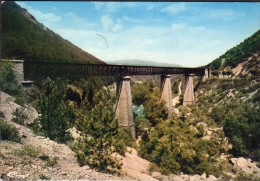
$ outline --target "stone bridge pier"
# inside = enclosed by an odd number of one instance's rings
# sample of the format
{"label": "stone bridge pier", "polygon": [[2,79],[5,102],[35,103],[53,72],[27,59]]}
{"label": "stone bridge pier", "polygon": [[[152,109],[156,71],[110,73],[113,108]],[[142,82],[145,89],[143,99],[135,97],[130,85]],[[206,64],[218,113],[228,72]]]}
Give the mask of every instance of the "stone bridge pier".
{"label": "stone bridge pier", "polygon": [[173,106],[172,95],[171,79],[171,75],[162,75],[161,78],[161,98],[159,98],[165,102],[165,106],[168,111],[169,114],[171,114]]}
{"label": "stone bridge pier", "polygon": [[135,132],[135,127],[133,114],[132,107],[132,100],[130,82],[130,78],[129,76],[125,76],[120,78],[117,83],[116,108],[116,117],[118,120],[119,127],[120,126],[124,127],[129,130],[133,138],[135,138],[136,137]]}
{"label": "stone bridge pier", "polygon": [[185,106],[189,104],[193,104],[195,102],[194,93],[193,79],[192,75],[188,74],[190,75],[185,75],[185,90],[183,98],[183,105]]}

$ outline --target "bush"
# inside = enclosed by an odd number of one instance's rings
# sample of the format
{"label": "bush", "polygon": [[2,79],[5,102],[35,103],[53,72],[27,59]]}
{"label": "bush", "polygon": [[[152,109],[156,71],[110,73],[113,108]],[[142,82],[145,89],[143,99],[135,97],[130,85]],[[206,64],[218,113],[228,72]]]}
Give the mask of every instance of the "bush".
{"label": "bush", "polygon": [[16,142],[20,142],[21,138],[20,138],[18,130],[14,127],[13,127],[1,119],[0,120],[0,139],[3,140],[7,140]]}
{"label": "bush", "polygon": [[0,71],[0,90],[1,90],[11,95],[15,95],[18,94],[19,90],[19,86],[17,84],[16,76],[13,70],[13,67],[11,63],[9,62],[1,62]]}
{"label": "bush", "polygon": [[58,160],[59,158],[55,156],[56,157],[50,158],[49,157],[46,161],[46,165],[50,167],[51,167],[55,166],[58,162]]}
{"label": "bush", "polygon": [[27,113],[26,113],[24,108],[16,108],[15,111],[12,112],[12,116],[13,115],[12,121],[21,125],[24,125],[26,120],[28,119]]}
{"label": "bush", "polygon": [[47,79],[43,84],[43,89],[38,101],[37,106],[37,110],[39,114],[38,120],[41,125],[41,130],[43,134],[53,140],[55,140],[63,143],[71,139],[71,136],[68,130],[70,126],[70,122],[72,121],[73,117],[72,111],[70,109],[66,104],[64,100],[64,94],[58,90],[62,90],[65,88],[58,88],[58,87],[55,83],[55,82],[50,79]]}
{"label": "bush", "polygon": [[77,129],[81,132],[81,137],[78,139],[76,144],[72,148],[76,154],[79,165],[84,165],[88,164],[90,167],[95,168],[101,171],[112,172],[116,172],[121,168],[121,163],[111,155],[116,152],[124,155],[127,144],[128,145],[133,141],[129,132],[125,130],[118,127],[118,123],[116,119],[114,119],[113,98],[110,94],[109,90],[102,89],[94,96],[92,105],[86,98],[82,103],[81,107],[75,109],[76,113],[76,120],[75,125]]}
{"label": "bush", "polygon": [[26,145],[24,146],[20,149],[14,150],[14,154],[18,156],[28,156],[34,158],[36,158],[42,151],[38,148],[34,146],[30,145]]}
{"label": "bush", "polygon": [[193,127],[186,121],[180,119],[176,119],[170,118],[170,119],[159,122],[156,126],[151,128],[150,131],[143,134],[142,139],[140,142],[140,155],[157,165],[162,173],[166,174],[173,173],[177,174],[180,172],[187,174],[200,174],[204,173],[211,174],[220,174],[221,171],[216,164],[217,161],[213,158],[218,158],[223,148],[215,138],[212,138],[209,140],[198,139],[198,135],[203,133],[197,133]]}
{"label": "bush", "polygon": [[235,156],[242,156],[246,157],[249,156],[256,151],[259,150],[259,146],[258,141],[260,138],[260,132],[259,134],[260,126],[260,113],[259,108],[257,108],[248,103],[237,102],[233,100],[229,103],[224,102],[214,107],[212,111],[211,115],[215,122],[223,126],[224,133],[229,139],[231,144],[233,145],[232,150],[232,154]]}

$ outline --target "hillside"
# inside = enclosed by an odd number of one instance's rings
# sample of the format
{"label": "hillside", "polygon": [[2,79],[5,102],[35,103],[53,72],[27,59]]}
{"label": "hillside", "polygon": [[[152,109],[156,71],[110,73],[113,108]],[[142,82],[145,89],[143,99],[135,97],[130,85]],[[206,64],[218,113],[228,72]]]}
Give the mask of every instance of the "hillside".
{"label": "hillside", "polygon": [[14,2],[4,2],[1,6],[1,24],[2,22],[1,45],[2,59],[19,59],[35,61],[52,61],[75,62],[95,63],[99,64],[104,62],[92,55],[84,51],[63,38],[46,27],[42,24],[37,21],[26,9],[22,8]]}
{"label": "hillside", "polygon": [[224,67],[231,66],[232,68],[236,67],[239,63],[244,62],[249,57],[256,53],[259,53],[260,49],[260,30],[258,30],[258,31],[238,45],[232,48],[218,58],[214,60],[209,64],[214,70],[217,69]]}
{"label": "hillside", "polygon": [[229,138],[230,142],[233,146],[231,153],[236,156],[245,156],[255,160],[259,161],[260,146],[259,142],[260,136],[259,129],[260,131],[260,113],[259,109],[260,97],[260,56],[259,52],[252,52],[252,55],[239,59],[244,61],[238,64],[232,69],[229,65],[221,70],[215,70],[213,77],[206,81],[206,83],[201,84],[195,96],[197,100],[197,106],[203,110],[205,106],[208,110],[207,116],[214,120],[214,122],[220,126],[222,126],[226,136]]}

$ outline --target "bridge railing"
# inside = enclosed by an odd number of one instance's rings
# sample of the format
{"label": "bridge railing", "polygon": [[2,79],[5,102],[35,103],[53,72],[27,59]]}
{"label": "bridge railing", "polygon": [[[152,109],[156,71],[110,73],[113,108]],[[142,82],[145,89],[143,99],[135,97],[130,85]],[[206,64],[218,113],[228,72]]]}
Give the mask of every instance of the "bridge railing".
{"label": "bridge railing", "polygon": [[53,78],[67,78],[71,79],[88,77],[93,76],[119,76],[142,75],[150,75],[171,74],[186,74],[205,75],[205,68],[195,68],[173,67],[164,67],[142,66],[119,65],[97,64],[70,63],[52,62],[42,62],[24,61],[24,70],[25,80],[34,80],[46,78],[48,77]]}

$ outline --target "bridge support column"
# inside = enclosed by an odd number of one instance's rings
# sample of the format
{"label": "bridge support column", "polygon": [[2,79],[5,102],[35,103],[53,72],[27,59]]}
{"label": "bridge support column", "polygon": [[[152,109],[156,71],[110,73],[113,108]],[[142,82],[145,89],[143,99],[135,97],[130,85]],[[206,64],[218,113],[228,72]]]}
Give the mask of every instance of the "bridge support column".
{"label": "bridge support column", "polygon": [[130,132],[133,138],[135,138],[135,127],[133,114],[132,107],[131,86],[130,88],[130,77],[128,76],[124,76],[126,77],[122,77],[121,80],[118,81],[117,86],[117,93],[116,112],[116,117],[118,120],[119,126],[122,126],[128,129],[129,129]]}
{"label": "bridge support column", "polygon": [[173,103],[172,98],[171,81],[171,75],[162,75],[161,78],[161,98],[159,98],[165,102],[165,107],[167,108],[169,115],[172,111]]}
{"label": "bridge support column", "polygon": [[207,81],[205,80],[211,77],[211,70],[208,66],[208,68],[205,68],[205,73],[202,79],[202,83],[203,82]]}
{"label": "bridge support column", "polygon": [[185,106],[189,104],[193,104],[195,101],[194,95],[194,91],[193,80],[192,75],[185,75],[185,90],[183,100],[183,105]]}

